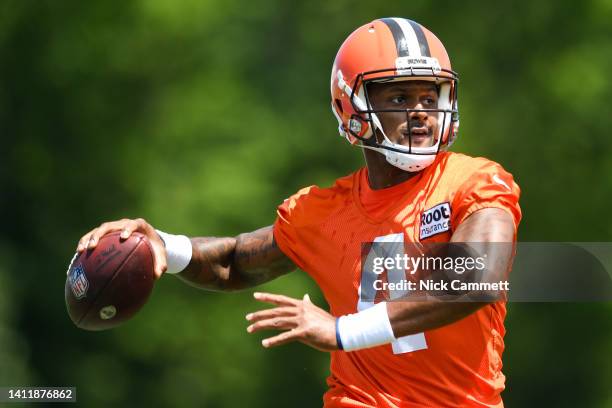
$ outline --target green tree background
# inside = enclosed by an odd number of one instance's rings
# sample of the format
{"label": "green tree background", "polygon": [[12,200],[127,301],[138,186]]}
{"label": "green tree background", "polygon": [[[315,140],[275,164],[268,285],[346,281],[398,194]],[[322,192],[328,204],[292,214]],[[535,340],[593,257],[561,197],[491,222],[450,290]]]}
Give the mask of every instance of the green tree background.
{"label": "green tree background", "polygon": [[[328,356],[299,344],[264,351],[257,337],[246,335],[244,314],[258,308],[249,291],[231,295],[198,291],[168,276],[159,281],[150,302],[131,322],[113,331],[94,333],[77,330],[67,317],[63,300],[64,273],[79,236],[104,220],[142,216],[161,229],[195,235],[233,235],[273,223],[276,205],[299,188],[313,184],[324,185],[362,165],[361,153],[337,137],[336,122],[329,110],[329,75],[337,47],[354,28],[380,16],[406,16],[422,23],[441,37],[460,76],[461,130],[453,150],[492,158],[511,171],[522,188],[523,217],[519,238],[524,241],[610,241],[612,222],[609,216],[612,176],[609,102],[612,98],[612,1],[465,2],[416,0],[411,2],[236,0],[142,0],[133,2],[4,0],[0,4],[0,209],[3,218],[0,239],[0,385],[77,386],[79,403],[92,407],[116,405],[239,407],[320,406],[328,369]],[[503,395],[508,407],[612,407],[612,305],[597,304],[510,304],[504,357],[507,388]],[[299,297],[308,291],[318,305],[325,302],[305,273],[298,271],[266,285],[265,289]]]}

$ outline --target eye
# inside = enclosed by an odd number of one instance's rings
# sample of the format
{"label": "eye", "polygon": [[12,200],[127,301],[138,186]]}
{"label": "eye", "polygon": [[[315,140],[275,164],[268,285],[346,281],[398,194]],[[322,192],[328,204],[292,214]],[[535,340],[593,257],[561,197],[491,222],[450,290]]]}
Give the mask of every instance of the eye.
{"label": "eye", "polygon": [[405,104],[407,101],[407,99],[402,95],[396,95],[391,98],[391,102],[394,104],[401,105]]}
{"label": "eye", "polygon": [[422,100],[425,105],[429,106],[433,106],[437,105],[437,99],[433,97],[429,96],[427,97],[426,97]]}

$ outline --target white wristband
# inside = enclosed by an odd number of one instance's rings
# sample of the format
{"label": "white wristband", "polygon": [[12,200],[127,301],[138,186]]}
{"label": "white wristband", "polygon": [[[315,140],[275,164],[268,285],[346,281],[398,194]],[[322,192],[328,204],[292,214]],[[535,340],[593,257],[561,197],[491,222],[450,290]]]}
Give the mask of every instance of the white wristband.
{"label": "white wristband", "polygon": [[159,230],[155,230],[165,244],[167,263],[167,268],[166,273],[175,274],[184,270],[188,265],[192,256],[192,245],[190,240],[187,236],[181,235],[174,235],[163,232]]}
{"label": "white wristband", "polygon": [[372,347],[392,342],[395,338],[393,332],[388,316],[386,302],[382,302],[358,313],[338,317],[337,326],[338,335],[341,342],[342,349],[346,351],[352,351],[360,349]]}

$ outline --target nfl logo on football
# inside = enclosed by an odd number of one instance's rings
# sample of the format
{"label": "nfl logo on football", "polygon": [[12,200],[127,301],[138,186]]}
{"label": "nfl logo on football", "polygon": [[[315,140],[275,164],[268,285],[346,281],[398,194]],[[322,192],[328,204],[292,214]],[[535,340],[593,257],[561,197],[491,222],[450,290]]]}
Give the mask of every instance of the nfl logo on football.
{"label": "nfl logo on football", "polygon": [[83,267],[80,263],[72,269],[70,276],[70,286],[75,297],[78,299],[85,297],[88,287],[88,282],[85,275]]}

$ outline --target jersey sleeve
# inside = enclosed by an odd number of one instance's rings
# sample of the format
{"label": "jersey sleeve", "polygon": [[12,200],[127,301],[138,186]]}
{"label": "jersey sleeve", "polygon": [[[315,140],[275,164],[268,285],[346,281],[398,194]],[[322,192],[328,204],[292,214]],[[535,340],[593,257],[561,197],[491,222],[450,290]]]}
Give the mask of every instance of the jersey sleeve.
{"label": "jersey sleeve", "polygon": [[451,223],[455,228],[459,225],[468,217],[477,210],[485,208],[499,208],[508,212],[512,217],[514,221],[515,231],[517,229],[522,216],[521,210],[519,204],[520,190],[519,186],[515,183],[513,176],[502,168],[499,164],[487,160],[483,165],[479,166],[463,184],[458,190],[453,201],[453,208],[455,209]]}
{"label": "jersey sleeve", "polygon": [[273,227],[273,232],[276,243],[282,252],[287,256],[300,268],[304,270],[306,261],[303,256],[304,252],[303,245],[303,240],[300,234],[300,230],[306,221],[306,213],[305,208],[307,204],[308,195],[314,186],[310,186],[302,189],[287,199],[277,207],[277,217]]}

